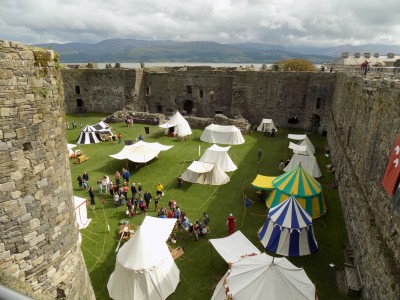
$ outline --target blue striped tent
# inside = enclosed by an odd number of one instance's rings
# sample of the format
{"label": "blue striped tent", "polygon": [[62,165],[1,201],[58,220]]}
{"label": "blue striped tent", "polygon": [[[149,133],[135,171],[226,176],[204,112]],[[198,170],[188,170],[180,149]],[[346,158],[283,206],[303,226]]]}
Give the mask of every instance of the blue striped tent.
{"label": "blue striped tent", "polygon": [[299,164],[296,168],[275,178],[272,183],[274,190],[269,193],[266,201],[266,205],[271,208],[286,200],[291,195],[295,196],[299,203],[313,219],[325,214],[326,208],[323,196],[321,184],[317,181]]}
{"label": "blue striped tent", "polygon": [[289,198],[280,204],[270,209],[266,220],[263,226],[258,233],[261,242],[266,249],[280,255],[287,256],[299,256],[308,255],[318,250],[317,242],[314,235],[312,224],[312,219],[308,213],[302,208],[293,195],[292,194]]}

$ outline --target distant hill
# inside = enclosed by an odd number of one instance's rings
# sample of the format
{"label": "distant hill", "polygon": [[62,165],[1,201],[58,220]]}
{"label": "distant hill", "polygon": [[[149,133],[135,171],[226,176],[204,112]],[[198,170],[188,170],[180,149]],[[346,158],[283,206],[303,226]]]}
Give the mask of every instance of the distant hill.
{"label": "distant hill", "polygon": [[295,58],[307,59],[316,64],[323,63],[328,63],[340,56],[342,52],[348,52],[351,54],[354,52],[365,52],[385,54],[389,52],[400,53],[400,46],[377,45],[353,46],[347,45],[329,48],[295,47],[286,47],[278,45],[259,43],[247,43],[223,44],[212,42],[179,42],[167,40],[155,41],[131,39],[108,39],[95,44],[75,43],[57,44],[59,43],[39,44],[33,45],[39,47],[50,48],[58,52],[63,63],[77,63],[96,62],[100,63],[133,62],[188,62],[211,63],[273,63],[280,60]]}

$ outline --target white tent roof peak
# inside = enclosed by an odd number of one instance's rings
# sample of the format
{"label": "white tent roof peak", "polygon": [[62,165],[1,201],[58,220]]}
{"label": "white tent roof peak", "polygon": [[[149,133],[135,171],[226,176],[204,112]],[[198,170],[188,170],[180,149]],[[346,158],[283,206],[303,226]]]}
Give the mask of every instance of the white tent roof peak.
{"label": "white tent roof peak", "polygon": [[190,126],[187,120],[177,111],[173,116],[171,116],[169,120],[165,123],[158,126],[160,128],[167,128],[174,127],[174,133],[178,136],[184,136],[191,135],[192,133]]}
{"label": "white tent roof peak", "polygon": [[134,162],[141,163],[145,163],[153,159],[158,156],[161,151],[165,151],[170,149],[174,146],[167,146],[157,143],[158,142],[152,143],[148,143],[143,141],[139,141],[132,145],[123,146],[125,147],[119,152],[117,154],[109,155],[110,157],[121,160],[123,159],[127,159]]}
{"label": "white tent roof peak", "polygon": [[205,142],[223,144],[234,145],[239,144],[243,144],[245,141],[241,132],[236,126],[232,125],[227,126],[221,125],[211,124],[207,126],[200,137],[200,140]]}
{"label": "white tent roof peak", "polygon": [[223,171],[228,172],[234,171],[238,168],[237,167],[232,160],[227,152],[230,148],[230,146],[226,147],[221,147],[215,144],[214,144],[206,150],[202,156],[199,160],[200,162],[217,164]]}

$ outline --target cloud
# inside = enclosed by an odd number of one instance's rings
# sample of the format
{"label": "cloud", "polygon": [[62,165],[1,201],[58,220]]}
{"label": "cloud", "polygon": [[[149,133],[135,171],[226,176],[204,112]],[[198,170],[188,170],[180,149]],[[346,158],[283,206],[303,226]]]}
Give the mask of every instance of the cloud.
{"label": "cloud", "polygon": [[252,42],[261,42],[285,45],[333,46],[350,43],[355,44],[375,43],[400,44],[400,12],[397,0],[369,1],[355,0],[351,1],[337,0],[326,1],[314,0],[297,1],[293,0],[168,0],[84,0],[43,0],[39,1],[21,0],[2,0],[2,8],[0,12],[0,26],[1,38],[25,43],[70,42],[97,42],[110,38],[127,38],[187,41],[211,41],[223,43]]}

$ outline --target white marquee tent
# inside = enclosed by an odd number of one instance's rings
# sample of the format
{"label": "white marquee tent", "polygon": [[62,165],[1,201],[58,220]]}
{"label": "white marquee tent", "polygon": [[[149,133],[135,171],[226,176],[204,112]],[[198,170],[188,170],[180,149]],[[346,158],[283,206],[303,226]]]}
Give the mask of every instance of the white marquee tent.
{"label": "white marquee tent", "polygon": [[77,223],[80,229],[86,228],[89,224],[91,220],[87,218],[87,205],[86,200],[87,199],[75,196],[74,197],[74,203],[76,218]]}
{"label": "white marquee tent", "polygon": [[189,182],[194,183],[216,185],[222,185],[228,183],[230,180],[229,176],[216,164],[200,162],[198,161],[193,161],[191,165],[187,169],[181,176],[183,180]]}
{"label": "white marquee tent", "polygon": [[296,168],[300,163],[302,166],[312,177],[316,178],[320,178],[322,175],[321,171],[319,167],[315,156],[310,156],[297,154],[295,153],[288,164],[284,169],[285,172],[288,172]]}
{"label": "white marquee tent", "polygon": [[[290,142],[289,147],[289,148],[293,150],[293,154],[294,153],[313,156],[315,153],[315,148],[311,142],[308,138],[307,135],[293,134],[288,134],[288,138],[293,140],[300,141],[302,141],[298,144],[295,144]],[[304,147],[299,147],[299,146],[303,146]]]}
{"label": "white marquee tent", "polygon": [[217,285],[211,300],[225,300],[228,296],[233,300],[261,300],[265,299],[274,300],[292,299],[301,300],[313,300],[317,299],[315,286],[302,268],[298,268],[285,258],[274,258],[264,253],[257,255],[244,257],[242,260],[232,264],[230,269]]}
{"label": "white marquee tent", "polygon": [[209,241],[217,251],[228,264],[237,262],[245,256],[249,255],[260,254],[260,250],[251,243],[243,234],[243,233],[239,230],[228,236],[223,238],[213,239],[209,239]]}
{"label": "white marquee tent", "polygon": [[228,172],[234,171],[238,168],[237,167],[229,156],[228,151],[230,148],[230,146],[226,147],[221,147],[215,144],[214,144],[206,150],[202,156],[199,160],[200,162],[211,163],[217,164],[223,171]]}
{"label": "white marquee tent", "polygon": [[91,126],[86,126],[81,132],[76,142],[78,144],[90,144],[97,143],[101,142],[101,138],[99,134],[100,133],[97,133],[95,128]]}
{"label": "white marquee tent", "polygon": [[260,124],[257,128],[257,131],[263,131],[261,132],[270,131],[274,128],[276,133],[278,131],[274,124],[273,120],[271,119],[262,119],[262,120]]}
{"label": "white marquee tent", "polygon": [[245,141],[241,132],[237,127],[233,125],[229,126],[225,126],[221,125],[212,124],[207,126],[201,135],[200,140],[205,142],[212,143],[225,144],[232,145],[243,144]]}
{"label": "white marquee tent", "polygon": [[178,136],[187,136],[192,134],[192,132],[189,124],[185,118],[177,111],[167,122],[158,126],[160,128],[166,129],[167,133],[169,129],[169,128],[174,127],[173,132]]}
{"label": "white marquee tent", "polygon": [[120,160],[127,159],[133,162],[140,163],[145,163],[153,159],[158,156],[161,151],[165,151],[170,149],[174,146],[167,146],[157,143],[158,142],[152,143],[148,143],[143,141],[139,141],[132,145],[126,145],[118,154],[108,155],[111,157]]}
{"label": "white marquee tent", "polygon": [[179,282],[179,278],[180,272],[173,259],[166,242],[175,225],[176,219],[165,219],[146,216],[142,224],[131,239],[128,240],[120,249],[117,255],[115,269],[109,279],[107,286],[110,298],[117,300],[132,300],[136,299],[151,300],[158,300],[165,299],[174,292]]}

